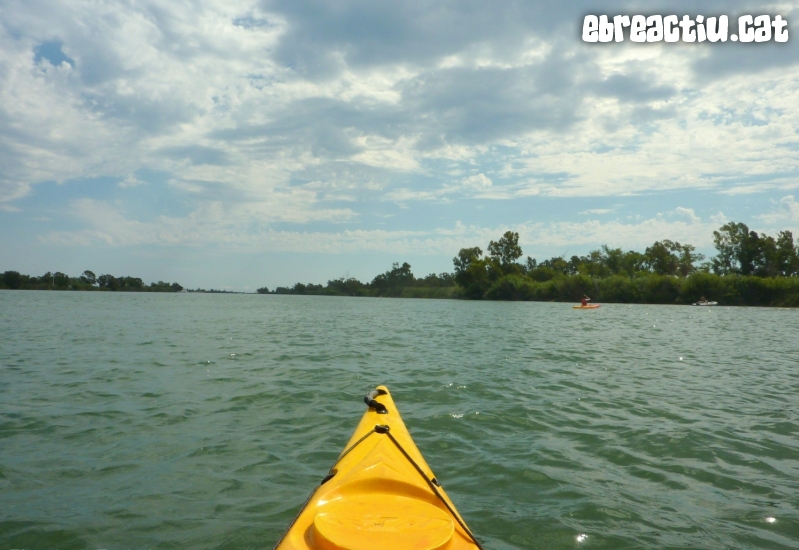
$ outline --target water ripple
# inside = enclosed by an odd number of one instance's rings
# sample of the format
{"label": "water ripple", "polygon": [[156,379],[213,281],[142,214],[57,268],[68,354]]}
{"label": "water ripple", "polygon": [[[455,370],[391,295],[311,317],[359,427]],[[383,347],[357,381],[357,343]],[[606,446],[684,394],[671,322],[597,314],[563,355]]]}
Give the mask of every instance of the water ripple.
{"label": "water ripple", "polygon": [[563,304],[261,296],[143,295],[0,291],[0,530],[0,548],[221,548],[270,547],[345,444],[363,411],[362,394],[377,384],[388,384],[420,449],[486,548],[799,548],[799,390],[797,310],[608,305],[587,315]]}

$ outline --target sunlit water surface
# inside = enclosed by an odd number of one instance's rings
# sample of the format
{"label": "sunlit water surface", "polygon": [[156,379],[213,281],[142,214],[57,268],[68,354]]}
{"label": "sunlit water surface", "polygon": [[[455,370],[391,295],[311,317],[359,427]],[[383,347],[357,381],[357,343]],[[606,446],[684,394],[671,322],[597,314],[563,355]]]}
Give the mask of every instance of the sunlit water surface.
{"label": "sunlit water surface", "polygon": [[575,311],[568,304],[441,301],[240,295],[171,295],[0,291],[0,549],[270,548],[340,452],[364,410],[362,395],[379,383],[388,384],[415,441],[473,531],[488,548],[592,549],[741,548],[799,548],[799,310],[605,305],[597,311]]}

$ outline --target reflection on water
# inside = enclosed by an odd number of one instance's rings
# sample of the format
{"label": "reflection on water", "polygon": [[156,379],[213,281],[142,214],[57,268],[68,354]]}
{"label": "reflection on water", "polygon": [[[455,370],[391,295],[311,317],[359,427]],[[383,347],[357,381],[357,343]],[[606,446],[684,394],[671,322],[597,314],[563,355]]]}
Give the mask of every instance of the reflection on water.
{"label": "reflection on water", "polygon": [[507,303],[276,296],[154,295],[0,291],[0,548],[270,548],[346,443],[363,411],[362,394],[380,383],[388,385],[419,448],[471,527],[488,548],[795,548],[799,546],[799,429],[798,310],[609,305],[590,312],[572,310],[571,304]]}

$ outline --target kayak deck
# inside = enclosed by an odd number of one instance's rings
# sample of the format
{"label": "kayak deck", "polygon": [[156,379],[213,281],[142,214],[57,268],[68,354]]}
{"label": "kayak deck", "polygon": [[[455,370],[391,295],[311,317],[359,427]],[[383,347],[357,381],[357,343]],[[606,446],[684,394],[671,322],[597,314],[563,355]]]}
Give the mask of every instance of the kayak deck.
{"label": "kayak deck", "polygon": [[398,550],[402,549],[429,550],[481,549],[414,443],[386,387],[380,386],[365,398],[370,405],[344,450],[322,483],[313,493],[277,546],[276,550],[314,549],[325,550]]}
{"label": "kayak deck", "polygon": [[596,309],[600,307],[600,304],[595,304],[593,305],[587,305],[583,306],[581,305],[573,306],[573,309]]}

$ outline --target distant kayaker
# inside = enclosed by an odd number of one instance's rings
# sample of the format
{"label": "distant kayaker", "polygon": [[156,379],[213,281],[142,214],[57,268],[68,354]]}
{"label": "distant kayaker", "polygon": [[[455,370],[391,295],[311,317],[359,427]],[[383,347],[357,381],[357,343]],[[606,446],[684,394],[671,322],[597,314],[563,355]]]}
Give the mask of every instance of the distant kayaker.
{"label": "distant kayaker", "polygon": [[581,301],[581,305],[583,306],[587,306],[589,301],[592,299],[586,295],[584,295]]}

